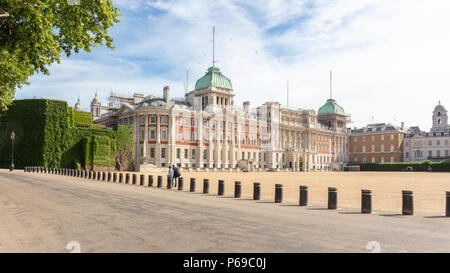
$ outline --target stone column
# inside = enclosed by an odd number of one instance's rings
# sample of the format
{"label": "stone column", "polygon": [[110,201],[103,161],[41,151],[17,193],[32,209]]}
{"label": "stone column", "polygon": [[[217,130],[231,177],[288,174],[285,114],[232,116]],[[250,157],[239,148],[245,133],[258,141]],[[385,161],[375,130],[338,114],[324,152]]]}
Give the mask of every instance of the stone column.
{"label": "stone column", "polygon": [[[145,114],[144,116],[145,120],[144,133],[143,153],[143,157],[145,158],[147,157],[147,153],[148,135],[148,121],[149,115]],[[145,163],[147,162],[142,162]]]}

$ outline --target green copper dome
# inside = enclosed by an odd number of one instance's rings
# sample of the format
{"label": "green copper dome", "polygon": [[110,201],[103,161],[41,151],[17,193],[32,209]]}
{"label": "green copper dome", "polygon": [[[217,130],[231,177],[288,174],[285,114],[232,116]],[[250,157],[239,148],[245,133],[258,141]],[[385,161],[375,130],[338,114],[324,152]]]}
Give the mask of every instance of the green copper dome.
{"label": "green copper dome", "polygon": [[196,83],[195,88],[196,89],[204,88],[210,86],[214,86],[232,89],[232,85],[230,80],[221,73],[219,68],[212,66],[214,67],[209,67],[205,75],[199,79]]}
{"label": "green copper dome", "polygon": [[334,99],[328,99],[325,105],[324,105],[319,109],[318,114],[318,115],[331,114],[335,114],[333,113],[345,115],[344,109],[340,106],[338,105]]}

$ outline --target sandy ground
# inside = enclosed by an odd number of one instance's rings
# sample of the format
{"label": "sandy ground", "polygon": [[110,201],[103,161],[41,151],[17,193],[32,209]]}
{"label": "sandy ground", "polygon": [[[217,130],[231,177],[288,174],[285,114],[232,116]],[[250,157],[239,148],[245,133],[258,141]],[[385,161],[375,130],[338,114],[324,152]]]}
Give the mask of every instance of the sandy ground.
{"label": "sandy ground", "polygon": [[[326,206],[328,195],[328,187],[336,187],[338,191],[338,207],[360,209],[361,199],[361,189],[367,189],[372,190],[372,206],[374,211],[384,211],[401,212],[402,200],[402,190],[412,190],[414,194],[414,210],[415,214],[432,215],[440,215],[445,213],[445,191],[450,191],[450,173],[394,172],[310,172],[306,173],[280,172],[253,172],[249,173],[225,172],[186,172],[181,174],[184,179],[184,187],[188,189],[191,176],[196,178],[196,191],[202,191],[203,179],[206,178],[210,180],[210,193],[217,193],[218,179],[225,180],[225,195],[234,195],[234,181],[242,181],[242,197],[253,197],[253,182],[261,182],[261,197],[267,200],[273,200],[275,184],[283,184],[283,200],[297,202],[299,198],[299,185],[308,185],[308,197],[311,204]],[[155,185],[157,175],[163,175],[163,185],[166,186],[166,173],[144,173],[146,186],[149,174],[154,175]]]}
{"label": "sandy ground", "polygon": [[[201,182],[196,193],[181,191],[102,182],[79,178],[19,171],[11,173],[6,170],[0,170],[0,252],[69,252],[66,245],[72,241],[78,242],[82,252],[369,252],[368,244],[378,243],[381,252],[450,252],[449,218],[437,216],[404,216],[387,213],[362,215],[356,209],[326,210],[321,202],[309,207],[298,207],[294,195],[299,179],[316,178],[311,184],[312,200],[321,200],[320,192],[326,189],[331,178],[338,176],[353,180],[357,177],[362,178],[371,174],[305,174],[290,177],[286,174],[247,174],[240,177],[250,177],[247,181],[241,179],[245,186],[244,191],[248,193],[251,181],[266,178],[263,194],[268,194],[267,200],[254,201],[245,196],[239,199],[232,198],[229,182],[236,174],[226,174],[228,196],[218,197],[215,193],[216,183],[211,184],[211,195],[200,194]],[[287,185],[291,180],[293,200],[280,204],[273,203],[270,190],[276,176],[284,177],[276,181]],[[358,194],[357,188],[362,183],[348,182],[344,179],[337,185],[345,197],[346,187]],[[379,180],[368,185],[384,188]],[[443,176],[439,174],[429,175],[435,179]],[[419,189],[427,189],[423,182]],[[436,191],[428,189],[428,194]],[[212,183],[215,179],[209,174]],[[400,174],[403,178],[409,174]]]}

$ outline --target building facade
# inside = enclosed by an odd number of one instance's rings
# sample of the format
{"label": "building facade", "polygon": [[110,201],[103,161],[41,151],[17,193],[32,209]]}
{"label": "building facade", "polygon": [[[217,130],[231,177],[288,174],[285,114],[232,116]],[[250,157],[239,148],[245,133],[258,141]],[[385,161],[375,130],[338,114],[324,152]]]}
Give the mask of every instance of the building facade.
{"label": "building facade", "polygon": [[277,102],[267,102],[260,106],[252,107],[248,101],[241,106],[234,105],[234,91],[230,80],[222,74],[218,67],[213,66],[196,82],[195,89],[186,93],[183,99],[171,99],[169,86],[164,88],[162,97],[140,95],[138,99],[121,100],[119,108],[111,108],[103,114],[97,96],[91,104],[93,115],[100,111],[100,115],[93,119],[95,123],[104,125],[121,124],[134,127],[135,163],[137,169],[142,169],[172,165],[177,165],[185,169],[206,170],[275,170],[286,169],[294,171],[341,170],[348,159],[348,147],[346,125],[349,117],[334,99],[330,99],[319,110],[317,114],[314,110],[296,110],[284,108]]}
{"label": "building facade", "polygon": [[450,159],[449,150],[450,152],[450,127],[448,124],[448,116],[447,111],[443,105],[439,103],[434,109],[432,117],[432,127],[429,132],[423,132],[417,127],[413,127],[409,128],[408,133],[405,138],[404,147],[404,155],[405,161],[414,162],[422,161],[426,160],[439,161]]}
{"label": "building facade", "polygon": [[377,124],[370,124],[365,127],[361,128],[348,129],[349,137],[349,152],[350,162],[368,163],[403,162],[403,144],[405,133],[403,122],[401,127],[396,127],[390,124],[379,123]]}

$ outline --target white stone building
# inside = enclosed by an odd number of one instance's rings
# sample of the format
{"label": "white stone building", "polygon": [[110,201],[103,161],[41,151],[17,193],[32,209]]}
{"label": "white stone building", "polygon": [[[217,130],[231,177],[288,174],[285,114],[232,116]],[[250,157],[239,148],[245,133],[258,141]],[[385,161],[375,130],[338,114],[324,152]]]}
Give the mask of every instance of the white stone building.
{"label": "white stone building", "polygon": [[100,103],[97,94],[90,106],[96,123],[108,126],[117,124],[133,126],[135,134],[135,149],[134,158],[136,170],[140,170],[177,165],[186,169],[205,170],[277,170],[284,169],[296,171],[331,170],[341,170],[344,163],[348,161],[348,148],[346,125],[348,118],[343,109],[331,98],[319,109],[318,114],[313,110],[296,110],[284,108],[277,102],[267,102],[260,106],[251,107],[249,102],[244,102],[242,107],[234,105],[234,91],[230,80],[216,67],[210,67],[204,76],[197,81],[194,90],[186,93],[184,99],[171,99],[169,86],[164,88],[163,97],[145,96],[136,93],[133,98],[121,99],[119,108],[109,107],[107,111]]}
{"label": "white stone building", "polygon": [[436,161],[442,161],[450,158],[449,152],[450,150],[450,127],[448,123],[448,116],[447,111],[443,105],[439,103],[433,111],[432,122],[433,125],[430,132],[423,132],[417,127],[411,127],[404,139],[404,161],[409,162],[429,160]]}

